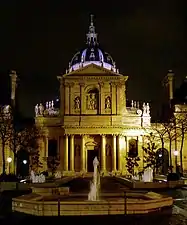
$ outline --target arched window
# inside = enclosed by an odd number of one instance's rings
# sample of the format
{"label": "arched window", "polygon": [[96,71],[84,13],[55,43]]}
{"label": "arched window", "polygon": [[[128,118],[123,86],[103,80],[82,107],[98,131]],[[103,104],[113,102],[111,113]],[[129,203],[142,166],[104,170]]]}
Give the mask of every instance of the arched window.
{"label": "arched window", "polygon": [[131,158],[136,157],[138,156],[138,141],[135,139],[130,139],[129,142],[129,148],[128,157],[133,157]]}

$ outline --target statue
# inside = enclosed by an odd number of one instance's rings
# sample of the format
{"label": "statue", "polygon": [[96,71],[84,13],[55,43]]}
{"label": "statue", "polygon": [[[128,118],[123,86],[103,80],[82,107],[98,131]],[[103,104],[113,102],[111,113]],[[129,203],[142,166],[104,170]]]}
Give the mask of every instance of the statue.
{"label": "statue", "polygon": [[75,109],[80,109],[80,97],[76,97],[75,100]]}
{"label": "statue", "polygon": [[31,170],[31,176],[30,176],[32,184],[33,183],[35,183],[35,174],[33,170]]}
{"label": "statue", "polygon": [[39,108],[39,115],[43,115],[44,111],[44,105],[43,107],[42,103],[40,103]]}
{"label": "statue", "polygon": [[146,107],[145,103],[143,103],[143,108],[142,106],[143,110],[143,115],[145,115],[147,110]]}
{"label": "statue", "polygon": [[146,111],[147,115],[150,115],[150,107],[148,102],[146,106]]}
{"label": "statue", "polygon": [[93,94],[90,94],[90,98],[89,109],[91,110],[95,110],[97,108],[97,104],[95,103],[97,103],[95,93],[91,93]]}
{"label": "statue", "polygon": [[111,109],[111,100],[109,96],[105,99],[105,109]]}
{"label": "statue", "polygon": [[38,116],[39,114],[39,108],[38,103],[35,107],[35,115]]}
{"label": "statue", "polygon": [[52,99],[51,103],[51,107],[53,110],[54,106],[54,101]]}
{"label": "statue", "polygon": [[153,169],[150,167],[149,167],[145,169],[143,176],[143,181],[146,182],[153,182]]}
{"label": "statue", "polygon": [[48,109],[49,105],[47,101],[46,104],[46,109]]}
{"label": "statue", "polygon": [[51,109],[52,103],[51,105],[51,101],[49,101],[49,109]]}

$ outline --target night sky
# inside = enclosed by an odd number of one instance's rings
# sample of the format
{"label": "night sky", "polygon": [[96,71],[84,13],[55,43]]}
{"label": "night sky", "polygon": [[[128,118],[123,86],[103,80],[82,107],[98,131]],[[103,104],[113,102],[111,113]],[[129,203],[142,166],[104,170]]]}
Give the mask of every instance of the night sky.
{"label": "night sky", "polygon": [[100,45],[105,51],[110,53],[121,73],[129,76],[127,91],[127,97],[131,100],[149,101],[151,105],[153,118],[156,115],[165,97],[162,85],[162,81],[168,70],[171,69],[176,73],[175,85],[178,87],[187,74],[187,10],[185,0],[167,1],[166,0],[154,1],[127,0],[120,4],[115,5],[114,1],[107,5],[102,5],[104,1],[98,4],[95,0],[90,3],[83,4],[84,1],[67,1],[67,3],[58,3],[59,1],[40,1],[28,1],[21,4],[19,1],[0,1],[0,103],[3,104],[7,102],[10,97],[10,83],[9,71],[13,69],[17,71],[19,78],[17,93],[20,109],[23,114],[28,117],[34,115],[34,105],[42,101],[50,100],[57,96],[59,92],[59,84],[56,77],[60,74],[65,72],[69,62],[76,52],[84,47],[90,19],[90,14],[95,14],[94,19]]}

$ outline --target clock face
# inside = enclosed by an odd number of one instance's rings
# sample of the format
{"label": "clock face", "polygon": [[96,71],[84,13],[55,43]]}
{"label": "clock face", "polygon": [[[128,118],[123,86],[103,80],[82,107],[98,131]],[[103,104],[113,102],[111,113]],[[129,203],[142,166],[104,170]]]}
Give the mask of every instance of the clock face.
{"label": "clock face", "polygon": [[142,114],[142,110],[138,109],[137,112],[138,115],[141,115]]}

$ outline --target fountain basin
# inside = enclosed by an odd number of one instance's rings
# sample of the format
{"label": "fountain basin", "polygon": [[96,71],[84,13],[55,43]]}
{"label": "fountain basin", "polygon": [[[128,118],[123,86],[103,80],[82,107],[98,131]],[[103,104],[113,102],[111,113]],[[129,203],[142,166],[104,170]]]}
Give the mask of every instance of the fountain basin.
{"label": "fountain basin", "polygon": [[159,211],[163,208],[171,207],[173,204],[173,199],[170,197],[165,197],[159,194],[150,192],[145,194],[138,194],[138,198],[137,196],[131,197],[127,194],[127,198],[121,195],[119,196],[109,193],[101,196],[101,200],[93,201],[83,200],[86,199],[86,195],[78,195],[74,196],[70,194],[69,197],[62,198],[64,196],[56,197],[51,196],[50,200],[48,195],[48,197],[39,195],[35,193],[30,194],[23,196],[18,197],[13,199],[12,206],[12,210],[15,212],[19,212],[32,215],[39,216],[55,216],[59,215],[64,216],[76,216],[99,215],[112,215],[135,214],[145,214],[157,211]]}
{"label": "fountain basin", "polygon": [[126,178],[119,177],[115,178],[119,180],[123,183],[128,187],[131,189],[142,189],[149,190],[147,189],[151,190],[162,189],[171,189],[180,188],[184,186],[184,181],[182,180],[176,181],[160,182],[159,181],[155,182],[147,182],[131,180]]}

